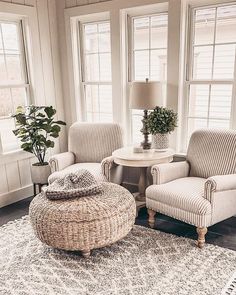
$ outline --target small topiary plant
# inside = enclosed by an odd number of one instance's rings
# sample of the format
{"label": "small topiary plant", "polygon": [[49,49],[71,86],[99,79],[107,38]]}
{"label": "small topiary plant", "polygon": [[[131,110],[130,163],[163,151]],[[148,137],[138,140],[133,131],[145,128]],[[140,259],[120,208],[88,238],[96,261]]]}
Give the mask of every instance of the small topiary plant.
{"label": "small topiary plant", "polygon": [[153,135],[160,133],[160,134],[164,134],[171,133],[177,126],[178,117],[177,113],[170,109],[162,107],[157,106],[154,110],[149,113],[147,120],[147,127],[149,132]]}

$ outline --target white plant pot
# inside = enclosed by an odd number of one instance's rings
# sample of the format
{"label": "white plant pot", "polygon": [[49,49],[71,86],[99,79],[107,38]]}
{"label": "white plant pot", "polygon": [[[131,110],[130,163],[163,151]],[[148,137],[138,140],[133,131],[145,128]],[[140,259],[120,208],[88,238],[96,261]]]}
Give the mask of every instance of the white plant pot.
{"label": "white plant pot", "polygon": [[166,134],[157,133],[157,134],[152,135],[152,147],[153,149],[165,151],[166,150],[169,148],[169,135],[168,133]]}
{"label": "white plant pot", "polygon": [[51,169],[49,165],[50,164],[45,165],[41,165],[41,166],[34,164],[32,164],[31,167],[31,178],[33,183],[38,184],[44,184],[48,183],[48,178],[51,173]]}

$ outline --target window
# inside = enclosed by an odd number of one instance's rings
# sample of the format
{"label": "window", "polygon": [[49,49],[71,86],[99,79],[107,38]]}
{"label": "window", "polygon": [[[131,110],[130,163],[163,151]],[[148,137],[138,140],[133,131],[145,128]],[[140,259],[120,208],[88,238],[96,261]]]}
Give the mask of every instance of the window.
{"label": "window", "polygon": [[[130,19],[131,23],[130,42],[130,82],[135,81],[145,81],[147,77],[150,80],[163,82],[163,94],[165,98],[165,94],[167,75],[167,57],[168,13],[160,13],[155,15],[134,17]],[[137,110],[132,110],[132,141],[137,143],[142,140],[142,134],[139,132],[142,127],[142,121],[143,111]]]}
{"label": "window", "polygon": [[11,118],[11,114],[15,112],[17,106],[21,105],[25,106],[28,100],[27,96],[29,88],[29,84],[27,76],[26,60],[24,48],[22,28],[21,22],[15,22],[1,21],[0,19],[0,126],[1,146],[2,152],[7,152],[18,148],[18,142],[12,131],[15,127],[14,119]]}
{"label": "window", "polygon": [[112,111],[112,90],[111,67],[111,53],[110,30],[110,24],[107,20],[106,21],[89,23],[82,24],[82,38],[83,36],[82,61],[83,65],[82,72],[82,87],[84,98],[85,116],[85,120],[91,122],[97,122],[101,121],[106,122],[110,122],[113,120]]}
{"label": "window", "polygon": [[191,36],[189,46],[189,62],[187,66],[187,78],[186,83],[188,102],[187,125],[188,127],[187,140],[195,129],[208,127],[211,128],[228,128],[232,127],[233,89],[235,81],[235,72],[236,32],[236,5],[222,5],[220,6],[198,8],[192,9],[191,20],[192,25],[191,32]]}

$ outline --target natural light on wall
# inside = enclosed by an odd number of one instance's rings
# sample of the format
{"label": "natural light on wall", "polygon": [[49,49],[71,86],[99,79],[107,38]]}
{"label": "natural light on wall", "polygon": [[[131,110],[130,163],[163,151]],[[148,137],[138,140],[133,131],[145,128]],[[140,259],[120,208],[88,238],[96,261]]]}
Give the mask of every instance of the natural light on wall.
{"label": "natural light on wall", "polygon": [[[161,81],[163,84],[163,96],[165,97],[166,90],[167,70],[167,49],[168,13],[161,13],[156,15],[137,17],[131,18],[131,30],[130,34],[131,54],[130,53],[131,59],[130,63],[131,65],[131,74],[130,81],[143,81],[147,78],[153,81]],[[142,128],[142,121],[143,112],[138,110],[132,110],[132,141],[135,143],[139,143],[142,139],[142,135],[139,130]]]}
{"label": "natural light on wall", "polygon": [[192,132],[196,129],[204,127],[215,128],[230,128],[233,103],[232,102],[232,95],[235,78],[234,74],[235,64],[236,36],[236,5],[228,5],[226,6],[194,9],[192,15],[192,35],[190,41],[190,62],[188,65],[188,70],[189,76],[187,81],[188,93],[188,131],[187,138],[188,140]]}
{"label": "natural light on wall", "polygon": [[110,30],[110,23],[106,20],[105,22],[82,24],[83,36],[83,46],[82,50],[84,55],[82,59],[84,63],[83,68],[83,87],[86,112],[86,120],[90,122],[112,122],[113,118],[112,113],[112,100],[111,57]]}
{"label": "natural light on wall", "polygon": [[16,138],[11,131],[15,128],[15,121],[10,117],[15,111],[17,106],[27,104],[27,92],[28,86],[25,56],[23,44],[21,22],[12,22],[0,21],[0,140],[0,151],[2,153],[17,149],[19,146]]}

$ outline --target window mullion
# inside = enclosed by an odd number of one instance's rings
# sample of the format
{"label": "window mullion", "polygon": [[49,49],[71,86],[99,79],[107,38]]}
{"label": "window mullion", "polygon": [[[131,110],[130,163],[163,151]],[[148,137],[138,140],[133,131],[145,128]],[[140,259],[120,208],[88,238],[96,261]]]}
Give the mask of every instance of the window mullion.
{"label": "window mullion", "polygon": [[209,122],[210,112],[211,100],[211,96],[212,84],[209,85],[209,90],[208,103],[207,118],[207,127],[209,127]]}
{"label": "window mullion", "polygon": [[215,15],[214,28],[213,43],[213,51],[212,55],[213,53],[212,60],[212,70],[211,77],[213,80],[214,70],[215,54],[215,50],[216,34],[216,30],[217,14],[217,7],[215,10]]}
{"label": "window mullion", "polygon": [[149,17],[149,52],[148,50],[149,54],[149,77],[147,78],[151,79],[151,17]]}
{"label": "window mullion", "polygon": [[236,106],[236,47],[235,49],[235,54],[234,71],[234,78],[232,90],[232,100],[231,107],[230,124],[231,128],[236,129],[236,116],[235,112]]}
{"label": "window mullion", "polygon": [[7,77],[8,78],[9,77],[8,72],[7,62],[6,59],[5,46],[3,37],[2,24],[0,24],[1,38],[2,40],[3,54],[5,66]]}
{"label": "window mullion", "polygon": [[[89,49],[87,53],[82,56],[82,63],[84,64],[84,68],[82,70],[84,77],[80,83],[81,88],[84,89],[83,96],[84,103],[83,110],[86,117],[85,119],[93,122],[100,121],[105,120],[101,115],[103,106],[101,99],[103,93],[100,92],[103,91],[100,86],[112,86],[112,80],[109,75],[106,82],[104,79],[102,81],[102,71],[101,54],[110,54],[111,56],[111,51],[105,51],[108,49],[102,47],[103,43],[100,42],[100,37],[99,24],[105,25],[109,23],[106,19],[103,21],[96,22],[83,23],[83,31],[81,34],[82,37],[81,46],[84,49],[86,42],[89,42]],[[87,101],[88,95],[87,88],[90,88],[91,102],[91,109],[87,109],[89,101]],[[109,116],[108,120],[113,114],[112,109],[109,108],[105,113]],[[97,60],[95,66],[91,59],[94,56]],[[107,28],[105,27],[104,36],[108,34],[108,25]],[[107,87],[109,92],[110,97],[110,87]],[[109,35],[110,33],[110,22],[109,24]],[[96,74],[94,75],[93,71],[96,71]],[[110,98],[112,104],[112,95]],[[105,87],[104,91],[106,91]]]}

